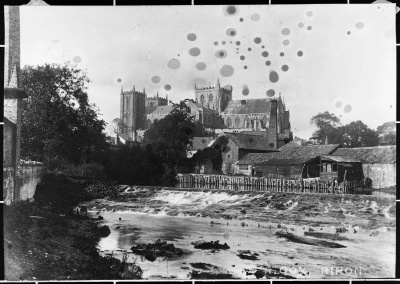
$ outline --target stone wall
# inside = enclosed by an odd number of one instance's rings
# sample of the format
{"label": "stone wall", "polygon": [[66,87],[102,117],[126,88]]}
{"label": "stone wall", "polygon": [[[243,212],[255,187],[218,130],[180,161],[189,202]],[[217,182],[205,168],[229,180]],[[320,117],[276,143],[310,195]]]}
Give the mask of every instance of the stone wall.
{"label": "stone wall", "polygon": [[32,199],[35,193],[36,187],[45,173],[45,167],[40,163],[36,164],[26,164],[19,166],[17,171],[15,174],[15,182],[14,179],[14,167],[3,167],[3,198],[4,202],[8,205],[14,202],[23,201]]}
{"label": "stone wall", "polygon": [[372,181],[372,187],[377,188],[384,188],[394,186],[396,185],[396,164],[363,164],[363,170],[365,179],[367,177],[369,177]]}

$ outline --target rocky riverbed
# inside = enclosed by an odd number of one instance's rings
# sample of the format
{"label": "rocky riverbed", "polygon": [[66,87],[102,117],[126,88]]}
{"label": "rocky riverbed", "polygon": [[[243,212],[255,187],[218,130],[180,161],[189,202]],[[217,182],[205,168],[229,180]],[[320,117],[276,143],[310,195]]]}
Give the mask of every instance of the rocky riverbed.
{"label": "rocky riverbed", "polygon": [[[270,278],[394,278],[395,259],[396,213],[395,198],[380,196],[317,194],[305,193],[205,190],[196,190],[119,186],[119,196],[109,199],[98,199],[84,203],[93,217],[102,216],[104,224],[110,226],[111,234],[99,242],[98,246],[104,255],[112,255],[117,258],[125,258],[138,264],[143,270],[143,279],[170,279],[239,278],[243,279]],[[156,242],[158,238],[162,243],[166,241],[183,252],[181,256],[157,257],[152,261],[132,252],[131,247],[139,244]],[[210,249],[205,250],[194,246],[200,241],[210,244]],[[219,245],[226,245],[227,249],[212,248],[217,240]]]}

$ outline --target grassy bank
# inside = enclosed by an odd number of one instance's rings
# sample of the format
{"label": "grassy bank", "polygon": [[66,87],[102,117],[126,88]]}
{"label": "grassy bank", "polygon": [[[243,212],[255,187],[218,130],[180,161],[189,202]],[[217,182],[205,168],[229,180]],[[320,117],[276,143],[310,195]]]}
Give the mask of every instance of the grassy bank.
{"label": "grassy bank", "polygon": [[4,207],[4,242],[5,264],[5,280],[46,280],[99,279],[140,279],[141,275],[140,267],[111,258],[101,257],[96,249],[96,245],[100,238],[107,236],[110,232],[109,228],[101,225],[99,221],[83,216],[73,215],[73,207],[83,201],[117,195],[116,184],[112,182],[52,175],[48,175],[43,178],[42,182],[38,185],[33,202],[23,202]]}

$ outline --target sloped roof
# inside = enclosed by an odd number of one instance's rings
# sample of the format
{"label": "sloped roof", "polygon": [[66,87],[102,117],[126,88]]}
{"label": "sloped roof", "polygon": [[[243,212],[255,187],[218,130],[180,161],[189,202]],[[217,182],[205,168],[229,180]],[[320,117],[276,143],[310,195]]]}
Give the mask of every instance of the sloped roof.
{"label": "sloped roof", "polygon": [[118,134],[120,138],[122,138],[126,141],[133,141],[133,139],[128,135],[124,133],[119,133],[121,134]]}
{"label": "sloped roof", "polygon": [[323,161],[325,159],[332,160],[336,162],[343,163],[361,163],[361,161],[362,160],[349,157],[336,156],[328,155],[323,155],[322,157]]}
{"label": "sloped roof", "polygon": [[168,105],[164,106],[150,106],[146,107],[146,114],[168,114],[172,111],[173,107],[173,105]]}
{"label": "sloped roof", "polygon": [[270,152],[266,153],[249,153],[244,156],[238,163],[238,165],[253,165],[259,163],[264,162],[268,160],[272,159],[279,153],[277,152]]}
{"label": "sloped roof", "polygon": [[[280,164],[294,164],[303,163],[309,160],[317,157],[323,155],[329,155],[333,153],[339,146],[338,144],[324,145],[315,145],[301,146],[294,143],[288,143],[288,144],[280,148],[280,152],[275,156],[273,160],[269,160],[268,162],[265,162],[269,164],[274,161]],[[265,164],[262,161],[260,164]],[[284,161],[281,160],[288,160]]]}
{"label": "sloped roof", "polygon": [[256,150],[275,151],[276,151],[274,148],[270,147],[267,138],[263,136],[238,133],[225,133],[225,134],[229,139],[233,143],[240,149]]}
{"label": "sloped roof", "polygon": [[189,147],[189,150],[202,150],[207,147],[208,147],[211,142],[215,140],[213,137],[193,137],[192,141],[193,147]]}
{"label": "sloped roof", "polygon": [[249,99],[247,100],[231,100],[228,104],[224,111],[226,114],[241,114],[262,113],[269,113],[270,111],[270,105],[271,99]]}
{"label": "sloped roof", "polygon": [[339,156],[356,159],[362,160],[364,164],[396,164],[396,146],[394,145],[392,146],[381,146],[369,147],[347,148],[339,148],[331,155],[335,156]]}
{"label": "sloped roof", "polygon": [[303,158],[285,159],[280,159],[274,158],[264,162],[256,165],[258,166],[276,166],[295,165],[301,165],[305,163],[318,157],[317,155],[316,157],[310,158]]}

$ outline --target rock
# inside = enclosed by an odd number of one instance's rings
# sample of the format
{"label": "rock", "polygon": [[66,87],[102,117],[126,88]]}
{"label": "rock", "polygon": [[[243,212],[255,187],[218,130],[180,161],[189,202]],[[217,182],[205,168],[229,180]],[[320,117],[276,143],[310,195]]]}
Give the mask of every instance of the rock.
{"label": "rock", "polygon": [[265,276],[266,274],[263,270],[259,270],[259,268],[254,274],[257,279],[259,279]]}
{"label": "rock", "polygon": [[104,218],[102,216],[98,216],[97,220],[98,219],[99,220],[103,220]]}
{"label": "rock", "polygon": [[144,255],[144,257],[148,260],[152,262],[156,260],[157,256],[155,252],[153,251],[146,251]]}
{"label": "rock", "polygon": [[246,210],[245,209],[241,209],[243,210],[240,210],[241,215],[242,214],[246,214]]}
{"label": "rock", "polygon": [[223,244],[219,244],[219,240],[218,240],[214,242],[212,241],[208,242],[202,241],[192,242],[191,244],[195,245],[194,246],[194,248],[201,249],[219,250],[222,249],[227,249],[231,248],[225,243],[222,245]]}
{"label": "rock", "polygon": [[254,260],[258,260],[259,253],[258,255],[258,253],[252,253],[248,250],[238,250],[239,254],[237,254],[238,257],[242,259]]}

